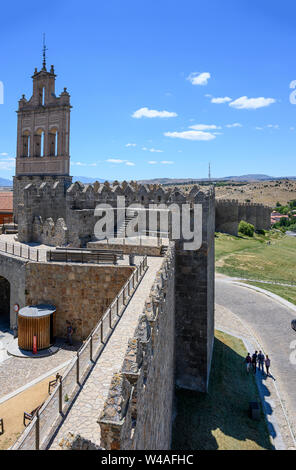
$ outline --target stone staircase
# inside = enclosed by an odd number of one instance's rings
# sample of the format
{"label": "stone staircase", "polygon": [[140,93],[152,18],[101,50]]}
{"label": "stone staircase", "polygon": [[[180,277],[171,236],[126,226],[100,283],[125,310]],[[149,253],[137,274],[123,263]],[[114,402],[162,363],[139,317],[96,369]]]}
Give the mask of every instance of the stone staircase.
{"label": "stone staircase", "polygon": [[135,215],[131,213],[127,213],[123,222],[119,227],[116,227],[115,232],[115,237],[118,238],[125,238],[126,236],[126,230],[128,225],[130,221],[136,218],[136,216]]}

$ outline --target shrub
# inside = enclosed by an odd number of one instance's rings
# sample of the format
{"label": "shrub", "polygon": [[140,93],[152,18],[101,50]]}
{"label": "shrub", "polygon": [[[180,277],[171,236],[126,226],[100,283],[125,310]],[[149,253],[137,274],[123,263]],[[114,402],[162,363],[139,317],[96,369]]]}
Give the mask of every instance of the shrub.
{"label": "shrub", "polygon": [[239,232],[247,236],[252,237],[253,237],[255,229],[253,225],[244,221],[242,221],[239,223],[238,230]]}
{"label": "shrub", "polygon": [[296,223],[294,224],[290,224],[292,225],[288,226],[288,230],[291,231],[296,232]]}

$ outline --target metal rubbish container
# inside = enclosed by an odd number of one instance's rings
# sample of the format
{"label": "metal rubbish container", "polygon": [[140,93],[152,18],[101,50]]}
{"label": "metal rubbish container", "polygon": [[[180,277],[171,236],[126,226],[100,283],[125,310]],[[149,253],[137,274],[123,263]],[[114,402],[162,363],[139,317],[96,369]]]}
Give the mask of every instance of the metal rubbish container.
{"label": "metal rubbish container", "polygon": [[260,419],[260,410],[259,403],[254,401],[255,402],[249,402],[249,411],[251,419],[259,421]]}

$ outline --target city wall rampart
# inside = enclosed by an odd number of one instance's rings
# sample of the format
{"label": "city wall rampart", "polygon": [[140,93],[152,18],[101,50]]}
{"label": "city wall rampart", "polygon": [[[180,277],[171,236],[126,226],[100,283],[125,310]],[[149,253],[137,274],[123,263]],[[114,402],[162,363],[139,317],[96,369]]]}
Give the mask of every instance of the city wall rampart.
{"label": "city wall rampart", "polygon": [[255,230],[269,230],[271,222],[270,217],[272,209],[270,207],[254,203],[241,203],[236,200],[228,200],[216,199],[215,205],[216,217],[215,231],[227,233],[233,235],[238,235],[238,225],[242,220],[255,226]]}

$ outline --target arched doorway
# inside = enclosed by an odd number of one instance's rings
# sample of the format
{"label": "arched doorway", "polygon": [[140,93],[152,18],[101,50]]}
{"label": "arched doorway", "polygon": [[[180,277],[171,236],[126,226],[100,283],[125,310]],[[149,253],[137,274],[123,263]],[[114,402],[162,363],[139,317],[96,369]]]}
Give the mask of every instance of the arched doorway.
{"label": "arched doorway", "polygon": [[0,277],[0,328],[4,326],[5,327],[9,327],[10,323],[10,285],[9,281],[5,278],[1,276]]}

